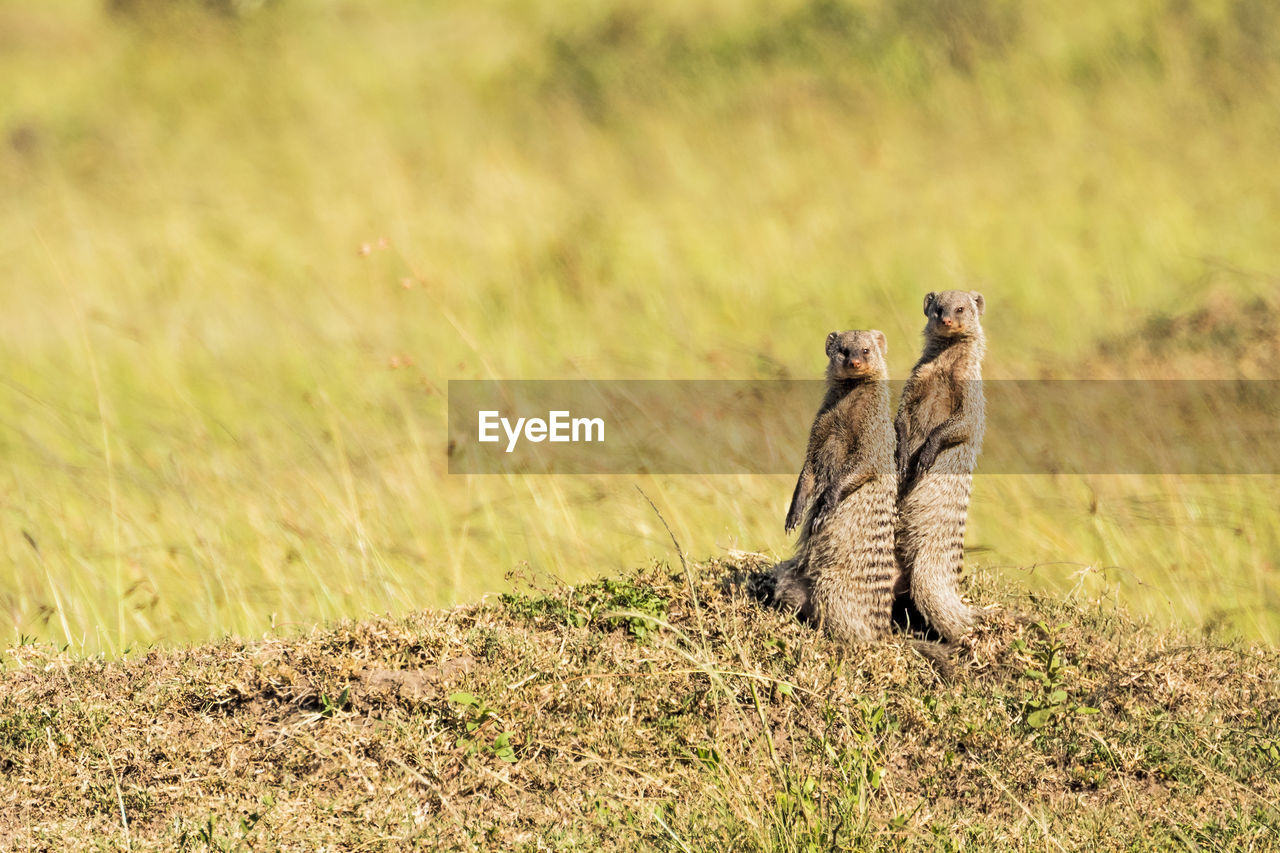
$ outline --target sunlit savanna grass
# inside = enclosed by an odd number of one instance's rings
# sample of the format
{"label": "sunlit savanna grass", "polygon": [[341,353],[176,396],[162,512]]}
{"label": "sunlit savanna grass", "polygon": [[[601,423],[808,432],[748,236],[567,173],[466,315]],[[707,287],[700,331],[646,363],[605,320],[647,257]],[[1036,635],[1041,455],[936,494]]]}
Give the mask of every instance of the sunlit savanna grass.
{"label": "sunlit savanna grass", "polygon": [[[1240,301],[1270,292],[1280,274],[1280,60],[1280,19],[1264,0],[1195,4],[1089,2],[1052,12],[997,2],[603,3],[588,11],[561,4],[290,3],[236,20],[209,14],[108,16],[99,2],[0,2],[0,479],[0,599],[10,633],[105,650],[309,625],[319,619],[448,604],[503,587],[503,573],[522,564],[568,579],[604,574],[667,552],[671,542],[634,485],[655,500],[684,548],[701,556],[732,548],[781,553],[789,477],[452,477],[446,474],[444,389],[449,378],[742,378],[819,375],[822,337],[834,326],[884,329],[895,376],[905,375],[918,349],[920,295],[933,288],[978,288],[988,296],[989,377],[1073,376],[1099,370],[1099,343],[1135,333],[1150,316],[1193,311],[1213,294]],[[1273,641],[1280,637],[1280,559],[1274,478],[1099,477],[980,477],[971,513],[971,560],[1053,590],[1122,596],[1160,617],[1217,625]],[[1209,351],[1175,365],[1109,363],[1108,375],[1275,376],[1274,365],[1233,364]]]}

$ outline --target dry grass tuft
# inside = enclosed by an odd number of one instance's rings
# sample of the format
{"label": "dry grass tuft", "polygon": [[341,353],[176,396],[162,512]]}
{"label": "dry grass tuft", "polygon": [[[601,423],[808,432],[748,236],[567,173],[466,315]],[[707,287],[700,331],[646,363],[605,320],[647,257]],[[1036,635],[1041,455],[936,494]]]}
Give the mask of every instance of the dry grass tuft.
{"label": "dry grass tuft", "polygon": [[741,581],[765,559],[742,554],[692,567],[694,582],[663,564],[579,587],[530,588],[474,605],[393,620],[345,622],[295,638],[152,652],[123,662],[76,659],[29,645],[10,650],[19,667],[5,674],[0,709],[0,834],[13,848],[52,849],[94,843],[105,849],[544,849],[615,848],[787,850],[867,847],[1003,849],[1128,848],[1180,845],[1266,849],[1280,844],[1280,651],[1238,644],[1218,645],[1136,623],[1112,608],[1021,595],[979,576],[973,595],[995,606],[987,628],[956,653],[957,681],[942,685],[926,661],[900,642],[843,650],[803,626],[752,603]]}

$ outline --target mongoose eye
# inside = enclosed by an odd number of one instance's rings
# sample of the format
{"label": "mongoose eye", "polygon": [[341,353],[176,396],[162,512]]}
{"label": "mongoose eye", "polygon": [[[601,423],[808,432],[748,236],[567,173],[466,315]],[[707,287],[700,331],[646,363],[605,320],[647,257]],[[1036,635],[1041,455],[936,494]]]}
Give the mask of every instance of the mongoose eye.
{"label": "mongoose eye", "polygon": [[870,349],[868,348],[863,348],[862,351],[862,355],[866,356],[870,354]]}
{"label": "mongoose eye", "polygon": [[959,306],[955,309],[955,313],[958,314],[963,313],[965,309],[964,308],[963,306]]}

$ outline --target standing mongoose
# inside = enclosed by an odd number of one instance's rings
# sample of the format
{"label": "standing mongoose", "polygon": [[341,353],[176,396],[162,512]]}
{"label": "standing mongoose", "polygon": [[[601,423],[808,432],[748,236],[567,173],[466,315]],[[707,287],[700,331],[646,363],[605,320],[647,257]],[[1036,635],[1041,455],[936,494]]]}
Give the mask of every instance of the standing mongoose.
{"label": "standing mongoose", "polygon": [[894,444],[885,359],[887,344],[884,334],[876,331],[832,332],[827,339],[827,390],[812,427],[806,455],[785,524],[788,531],[802,525],[795,555],[774,568],[774,603],[824,627],[832,636],[846,641],[875,640],[890,630],[896,567],[893,549],[895,485],[893,462]]}
{"label": "standing mongoose", "polygon": [[894,588],[899,610],[909,613],[914,608],[928,626],[949,642],[961,638],[975,623],[975,612],[960,599],[959,576],[963,563],[963,541],[974,466],[981,447],[985,418],[985,403],[981,380],[981,362],[985,352],[985,336],[980,322],[985,306],[983,295],[975,291],[948,291],[927,293],[923,304],[927,320],[923,353],[904,386],[895,420],[898,494],[895,540],[901,573]]}

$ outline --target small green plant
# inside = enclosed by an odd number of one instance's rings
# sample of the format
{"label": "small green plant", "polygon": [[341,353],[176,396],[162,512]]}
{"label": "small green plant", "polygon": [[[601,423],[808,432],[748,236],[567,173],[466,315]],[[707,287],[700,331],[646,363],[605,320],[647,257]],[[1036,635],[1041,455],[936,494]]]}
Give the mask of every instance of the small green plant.
{"label": "small green plant", "polygon": [[784,784],[782,789],[775,794],[779,815],[785,823],[798,820],[810,821],[818,807],[816,796],[818,781],[812,776],[806,775],[802,778],[788,771],[784,773]]}
{"label": "small green plant", "polygon": [[597,610],[602,615],[604,624],[609,627],[626,626],[630,635],[639,640],[645,640],[655,627],[654,619],[666,618],[668,602],[650,587],[624,580],[605,579],[600,586],[601,600]]}
{"label": "small green plant", "polygon": [[1255,748],[1258,754],[1268,763],[1272,766],[1280,768],[1280,738],[1271,738],[1259,737],[1255,739]]}
{"label": "small green plant", "polygon": [[516,763],[517,759],[514,748],[511,744],[511,740],[513,733],[509,731],[503,731],[496,736],[493,741],[491,746],[483,747],[483,750],[492,754],[498,759],[507,763]]}
{"label": "small green plant", "polygon": [[243,815],[238,819],[236,828],[223,831],[219,820],[212,812],[202,821],[192,826],[180,817],[174,821],[173,826],[177,833],[177,851],[218,851],[222,853],[254,849],[251,837],[258,825],[275,808],[275,800],[269,793],[260,799],[260,808]]}
{"label": "small green plant", "polygon": [[1079,703],[1072,698],[1066,683],[1071,663],[1065,654],[1065,648],[1058,638],[1058,629],[1052,628],[1041,621],[1034,624],[1039,636],[1029,642],[1020,638],[1012,643],[1013,650],[1029,659],[1030,664],[1022,675],[1038,685],[1023,701],[1021,711],[1025,725],[1034,730],[1042,730],[1073,714],[1088,715],[1098,713],[1098,709]]}
{"label": "small green plant", "polygon": [[652,587],[629,580],[604,579],[597,582],[573,588],[564,596],[526,596],[515,593],[502,595],[502,601],[508,612],[533,621],[546,619],[578,628],[592,625],[608,631],[623,626],[634,639],[643,640],[650,636],[655,626],[655,620],[666,618],[668,602]]}
{"label": "small green plant", "polygon": [[339,712],[346,709],[350,703],[350,687],[348,686],[335,698],[331,697],[326,693],[321,693],[319,697],[319,701],[321,708],[320,713],[322,717],[327,718],[333,717]]}
{"label": "small green plant", "polygon": [[721,755],[717,749],[711,745],[695,747],[694,752],[698,759],[706,769],[713,771],[720,767],[722,760]]}
{"label": "small green plant", "polygon": [[9,749],[20,750],[45,741],[65,743],[67,738],[59,730],[58,710],[48,708],[25,709],[17,708],[11,713],[0,717],[0,757]]}
{"label": "small green plant", "polygon": [[481,730],[491,721],[500,721],[488,705],[473,694],[466,692],[456,692],[448,697],[450,702],[460,706],[463,712],[463,726],[466,733],[455,741],[455,746],[466,750],[468,755],[488,754],[504,762],[515,764],[518,759],[511,741],[515,733],[504,729],[490,741],[480,735]]}

